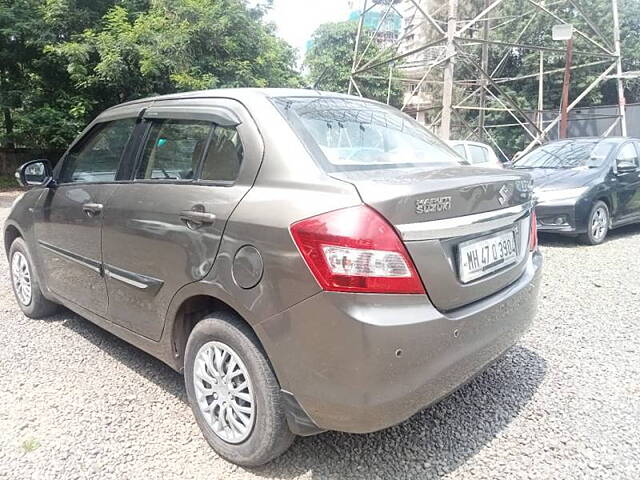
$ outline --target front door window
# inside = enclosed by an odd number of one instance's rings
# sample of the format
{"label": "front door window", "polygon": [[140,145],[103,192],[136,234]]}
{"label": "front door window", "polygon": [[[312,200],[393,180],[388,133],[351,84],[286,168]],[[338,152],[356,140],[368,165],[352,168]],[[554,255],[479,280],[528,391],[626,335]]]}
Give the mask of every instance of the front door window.
{"label": "front door window", "polygon": [[58,180],[62,183],[95,183],[114,182],[119,165],[126,146],[135,126],[135,118],[129,118],[98,124],[79,142],[73,148],[64,160],[62,170]]}
{"label": "front door window", "polygon": [[626,143],[620,150],[617,157],[617,163],[631,166],[635,166],[637,169],[639,165],[638,153],[633,143]]}

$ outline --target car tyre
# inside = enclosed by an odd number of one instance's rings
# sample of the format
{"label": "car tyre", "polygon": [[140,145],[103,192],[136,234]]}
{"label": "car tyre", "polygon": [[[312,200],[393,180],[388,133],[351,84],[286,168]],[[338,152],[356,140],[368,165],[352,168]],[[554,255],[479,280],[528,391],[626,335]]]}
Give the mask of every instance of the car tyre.
{"label": "car tyre", "polygon": [[55,313],[58,309],[59,305],[45,298],[41,290],[40,285],[39,278],[29,251],[23,239],[18,237],[12,242],[9,253],[9,272],[13,291],[19,306],[25,315],[30,318],[39,319],[47,317]]}
{"label": "car tyre", "polygon": [[[236,316],[225,313],[215,313],[198,322],[190,334],[186,347],[184,372],[187,395],[197,422],[206,440],[220,456],[238,465],[249,467],[260,466],[279,456],[289,448],[295,439],[295,435],[288,429],[280,387],[269,362],[254,332]],[[251,402],[230,396],[234,387],[246,385],[242,393],[247,400],[251,397]],[[253,418],[249,423],[245,417],[243,423],[234,408],[244,408],[243,416]],[[245,426],[250,423],[250,430],[241,428],[236,432],[232,427]],[[224,381],[224,377],[235,372],[235,377]]]}
{"label": "car tyre", "polygon": [[607,204],[602,201],[596,201],[590,212],[587,223],[587,232],[580,237],[582,242],[588,245],[597,245],[603,243],[608,233],[610,226],[610,213]]}

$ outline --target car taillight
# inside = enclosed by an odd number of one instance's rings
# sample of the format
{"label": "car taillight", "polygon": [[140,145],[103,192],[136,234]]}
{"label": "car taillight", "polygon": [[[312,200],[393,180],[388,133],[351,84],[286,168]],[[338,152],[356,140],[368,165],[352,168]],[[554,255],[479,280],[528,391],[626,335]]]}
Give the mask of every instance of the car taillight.
{"label": "car taillight", "polygon": [[535,211],[532,211],[531,219],[530,236],[530,251],[534,251],[538,248],[538,244],[537,221],[537,217]]}
{"label": "car taillight", "polygon": [[425,294],[424,288],[409,254],[392,226],[378,213],[368,206],[361,205],[330,212],[306,219],[292,224],[290,228],[293,239],[315,278],[324,290],[344,292],[389,293]]}

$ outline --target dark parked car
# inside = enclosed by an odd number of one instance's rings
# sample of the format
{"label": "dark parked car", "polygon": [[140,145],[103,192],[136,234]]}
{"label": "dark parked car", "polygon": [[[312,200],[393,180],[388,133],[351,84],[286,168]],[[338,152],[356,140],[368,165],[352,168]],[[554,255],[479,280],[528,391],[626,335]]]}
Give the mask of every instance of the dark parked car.
{"label": "dark parked car", "polygon": [[534,190],[538,203],[536,210],[539,231],[579,236],[586,243],[592,245],[602,243],[610,229],[640,221],[640,139],[612,137],[608,138],[578,138],[553,142],[539,148],[516,161],[513,168],[531,173],[534,179]]}
{"label": "dark parked car", "polygon": [[187,395],[204,437],[221,456],[243,465],[261,465],[286,450],[296,436],[331,430],[361,433],[382,429],[402,421],[464,383],[516,342],[535,315],[542,259],[538,251],[530,179],[526,173],[462,166],[460,157],[411,118],[385,105],[352,97],[311,91],[242,89],[199,92],[135,101],[105,111],[80,135],[52,172],[47,161],[34,161],[20,168],[19,178],[32,188],[15,202],[3,232],[17,301],[27,317],[43,317],[61,304],[184,373]]}

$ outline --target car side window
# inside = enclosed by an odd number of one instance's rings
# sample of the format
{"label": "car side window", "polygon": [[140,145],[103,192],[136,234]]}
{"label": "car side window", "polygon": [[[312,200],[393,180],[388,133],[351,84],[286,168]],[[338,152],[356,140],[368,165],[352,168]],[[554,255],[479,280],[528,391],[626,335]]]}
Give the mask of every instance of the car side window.
{"label": "car side window", "polygon": [[637,169],[640,165],[640,161],[638,157],[638,152],[635,145],[630,142],[622,146],[618,153],[617,160],[619,162],[629,163],[634,165]]}
{"label": "car side window", "polygon": [[214,127],[211,122],[195,120],[186,120],[167,119],[163,120],[153,120],[144,147],[141,161],[136,173],[136,179],[155,180],[192,180],[206,149],[207,142]]}
{"label": "car side window", "polygon": [[135,117],[98,124],[79,142],[74,146],[64,160],[58,180],[61,183],[77,183],[110,182],[114,181],[124,152],[135,125]]}
{"label": "car side window", "polygon": [[453,148],[462,158],[467,159],[467,157],[464,145],[461,145],[457,144],[459,145],[454,145]]}
{"label": "car side window", "polygon": [[222,182],[232,182],[237,179],[243,159],[244,151],[240,136],[235,128],[217,126],[213,134],[212,139],[206,154],[201,173],[200,178],[202,180]]}
{"label": "car side window", "polygon": [[487,150],[483,147],[478,146],[470,144],[468,147],[471,156],[470,161],[472,164],[487,163]]}

